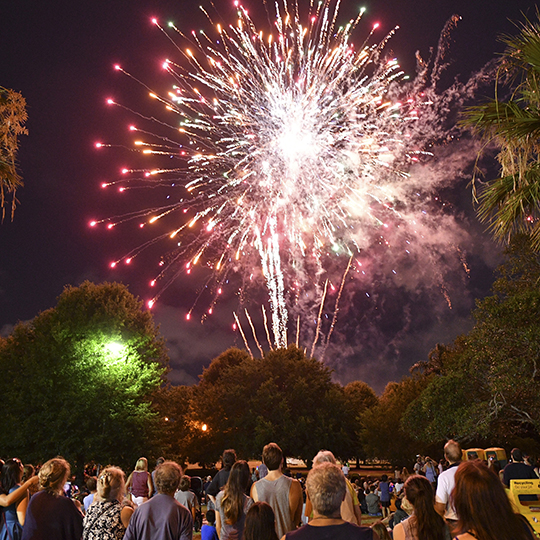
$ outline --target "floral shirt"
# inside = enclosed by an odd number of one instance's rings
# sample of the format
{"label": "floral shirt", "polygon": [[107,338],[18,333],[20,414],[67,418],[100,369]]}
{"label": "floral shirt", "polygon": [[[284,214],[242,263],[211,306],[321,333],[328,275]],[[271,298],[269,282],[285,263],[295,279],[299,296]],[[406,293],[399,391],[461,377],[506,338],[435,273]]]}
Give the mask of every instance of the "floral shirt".
{"label": "floral shirt", "polygon": [[121,516],[122,505],[118,500],[112,501],[102,501],[94,502],[88,509],[83,522],[83,540],[122,540],[126,529],[122,523]]}

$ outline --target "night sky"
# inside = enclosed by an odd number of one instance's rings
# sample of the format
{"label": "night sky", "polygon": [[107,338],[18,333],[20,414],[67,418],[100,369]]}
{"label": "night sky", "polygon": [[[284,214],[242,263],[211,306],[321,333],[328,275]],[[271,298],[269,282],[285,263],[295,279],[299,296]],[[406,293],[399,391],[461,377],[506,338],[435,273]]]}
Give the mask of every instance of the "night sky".
{"label": "night sky", "polygon": [[[29,135],[20,140],[19,165],[26,186],[18,192],[19,205],[12,223],[8,217],[0,227],[0,333],[7,336],[15,323],[31,319],[53,305],[66,284],[77,285],[84,281],[124,281],[132,292],[146,301],[151,295],[147,284],[155,274],[159,248],[132,267],[111,271],[108,264],[146,239],[133,229],[110,233],[88,227],[89,220],[129,212],[130,206],[116,194],[104,192],[100,184],[111,179],[130,157],[124,150],[96,151],[96,141],[119,142],[126,140],[126,113],[111,110],[104,101],[117,97],[137,111],[148,112],[150,105],[138,86],[112,69],[116,62],[148,84],[167,88],[161,62],[175,51],[150,20],[153,16],[164,22],[172,20],[184,31],[208,26],[195,1],[135,0],[128,2],[35,1],[21,0],[3,2],[0,8],[0,85],[21,92],[27,101]],[[348,280],[337,327],[325,360],[342,384],[359,377],[381,392],[388,380],[398,380],[439,342],[449,342],[473,325],[469,313],[476,299],[489,293],[493,269],[500,261],[500,248],[494,245],[474,218],[467,184],[475,155],[473,146],[465,141],[439,151],[437,168],[455,176],[438,195],[446,200],[465,232],[449,240],[447,262],[436,284],[423,285],[425,268],[404,268],[398,281],[388,278],[382,255],[374,251],[370,260],[375,269],[370,284]],[[401,28],[388,45],[407,72],[414,71],[416,50],[426,57],[430,47],[436,46],[443,26],[455,12],[463,18],[452,35],[448,76],[465,80],[504,48],[496,39],[502,33],[516,33],[512,21],[523,20],[522,12],[534,19],[534,4],[527,0],[498,1],[472,0],[367,0],[365,20],[368,27],[380,22],[380,38],[396,24]],[[191,384],[214,357],[230,345],[244,346],[239,334],[232,331],[232,311],[238,308],[238,300],[233,294],[217,305],[214,315],[202,326],[197,316],[187,323],[185,315],[202,286],[196,275],[183,279],[165,292],[153,311],[170,350],[172,383]],[[214,2],[224,21],[234,21],[235,11],[231,1]],[[244,1],[254,19],[265,20],[261,0]],[[345,22],[361,4],[344,0],[341,11]],[[362,34],[362,22],[356,32]]]}

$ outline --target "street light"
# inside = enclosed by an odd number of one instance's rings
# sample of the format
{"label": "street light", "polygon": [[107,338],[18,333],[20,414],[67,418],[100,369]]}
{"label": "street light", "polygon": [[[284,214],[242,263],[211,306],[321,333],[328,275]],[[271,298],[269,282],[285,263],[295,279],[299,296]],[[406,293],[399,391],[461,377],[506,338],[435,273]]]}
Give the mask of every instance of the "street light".
{"label": "street light", "polygon": [[127,347],[123,344],[116,341],[112,341],[105,344],[105,357],[108,363],[112,364],[120,362],[124,360],[127,352]]}
{"label": "street light", "polygon": [[113,355],[118,356],[123,353],[124,349],[125,349],[124,345],[121,344],[117,342],[108,342],[105,347],[108,352]]}

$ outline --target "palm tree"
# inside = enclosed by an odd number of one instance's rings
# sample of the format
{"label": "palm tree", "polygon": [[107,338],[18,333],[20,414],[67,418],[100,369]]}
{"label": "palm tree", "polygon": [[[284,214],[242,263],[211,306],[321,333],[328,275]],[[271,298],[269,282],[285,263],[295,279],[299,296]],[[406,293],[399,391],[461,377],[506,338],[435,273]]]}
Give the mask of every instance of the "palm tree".
{"label": "palm tree", "polygon": [[[473,181],[474,194],[478,205],[478,214],[481,221],[488,224],[495,238],[507,242],[515,233],[523,232],[531,235],[533,249],[540,252],[540,35],[540,23],[527,20],[519,26],[520,30],[516,36],[503,36],[500,40],[506,44],[497,74],[495,99],[481,105],[467,109],[464,115],[463,124],[467,125],[484,140],[486,146],[494,143],[499,150],[497,158],[501,166],[500,177],[482,184],[476,177]],[[513,89],[507,99],[500,99],[499,94],[507,84]],[[540,19],[538,10],[536,19]]]}
{"label": "palm tree", "polygon": [[18,148],[18,135],[27,134],[27,130],[23,126],[27,119],[26,104],[25,100],[19,92],[0,87],[0,208],[2,212],[2,220],[5,218],[5,206],[11,204],[11,218],[13,218],[16,202],[16,190],[23,185],[22,179],[16,170],[16,156]]}

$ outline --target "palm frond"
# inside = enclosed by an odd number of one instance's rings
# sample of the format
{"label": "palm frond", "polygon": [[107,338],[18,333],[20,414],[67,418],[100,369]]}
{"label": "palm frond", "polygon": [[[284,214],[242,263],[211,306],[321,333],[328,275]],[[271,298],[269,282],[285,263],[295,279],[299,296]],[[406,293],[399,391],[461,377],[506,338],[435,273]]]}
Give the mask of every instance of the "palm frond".
{"label": "palm frond", "polygon": [[[537,228],[540,221],[540,165],[536,164],[523,173],[501,177],[489,182],[481,191],[479,197],[479,206],[477,212],[480,220],[485,223],[489,223],[489,228],[496,238],[503,241],[516,232],[532,233]],[[540,230],[536,234],[540,234]]]}
{"label": "palm frond", "polygon": [[471,128],[482,137],[491,138],[500,138],[504,140],[516,138],[531,138],[536,139],[540,137],[540,110],[535,107],[522,108],[516,101],[505,102],[498,102],[493,100],[481,105],[467,108],[464,113],[461,123]]}

